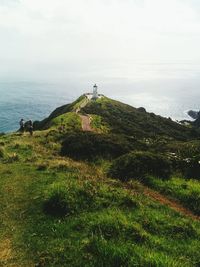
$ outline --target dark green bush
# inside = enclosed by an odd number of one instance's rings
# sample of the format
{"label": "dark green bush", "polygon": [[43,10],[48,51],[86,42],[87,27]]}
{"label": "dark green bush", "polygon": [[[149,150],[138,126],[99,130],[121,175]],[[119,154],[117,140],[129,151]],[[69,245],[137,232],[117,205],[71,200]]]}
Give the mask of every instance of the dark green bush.
{"label": "dark green bush", "polygon": [[115,158],[119,156],[128,152],[128,147],[120,138],[113,135],[99,134],[88,132],[78,132],[76,133],[71,133],[67,135],[62,145],[61,152],[62,155],[64,155],[77,159],[92,159],[100,157],[107,158]]}
{"label": "dark green bush", "polygon": [[109,170],[107,173],[113,177],[119,178],[120,180],[125,181],[132,179],[137,179],[145,181],[146,175],[151,175],[165,179],[170,177],[172,171],[171,164],[171,163],[166,157],[160,154],[156,154],[149,152],[132,152],[120,157],[114,161]]}
{"label": "dark green bush", "polygon": [[187,196],[184,200],[186,206],[192,210],[193,212],[199,216],[200,214],[200,193],[196,191],[192,190],[194,191],[191,191],[191,194]]}
{"label": "dark green bush", "polygon": [[190,159],[186,165],[185,170],[185,174],[186,178],[189,178],[200,179],[200,156],[196,156],[198,157],[192,157],[194,158]]}

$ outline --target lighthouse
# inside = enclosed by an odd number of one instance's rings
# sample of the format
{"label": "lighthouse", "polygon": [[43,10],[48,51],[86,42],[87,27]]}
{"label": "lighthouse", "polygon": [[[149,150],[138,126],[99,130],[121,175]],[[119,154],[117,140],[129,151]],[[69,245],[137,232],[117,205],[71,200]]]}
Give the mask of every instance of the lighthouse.
{"label": "lighthouse", "polygon": [[93,94],[92,98],[95,99],[99,98],[98,97],[98,86],[95,84],[93,87]]}

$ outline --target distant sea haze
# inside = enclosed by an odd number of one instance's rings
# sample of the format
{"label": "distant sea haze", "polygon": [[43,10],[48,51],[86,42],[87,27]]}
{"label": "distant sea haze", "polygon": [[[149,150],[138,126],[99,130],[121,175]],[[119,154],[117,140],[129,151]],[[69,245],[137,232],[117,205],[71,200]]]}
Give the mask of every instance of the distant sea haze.
{"label": "distant sea haze", "polygon": [[[77,97],[84,93],[92,90],[93,83],[73,84],[52,84],[44,83],[22,82],[0,82],[0,132],[10,132],[18,130],[20,118],[24,118],[26,120],[40,120],[46,117],[57,107],[74,101]],[[175,120],[190,119],[188,116],[186,111],[190,109],[199,110],[200,108],[200,91],[198,86],[200,83],[196,82],[175,81],[177,80],[161,82],[161,81],[135,82],[131,83],[113,80],[109,82],[101,82],[99,88],[99,92],[109,97],[126,103],[136,107],[145,107],[147,111],[155,113],[166,117],[170,117]]]}

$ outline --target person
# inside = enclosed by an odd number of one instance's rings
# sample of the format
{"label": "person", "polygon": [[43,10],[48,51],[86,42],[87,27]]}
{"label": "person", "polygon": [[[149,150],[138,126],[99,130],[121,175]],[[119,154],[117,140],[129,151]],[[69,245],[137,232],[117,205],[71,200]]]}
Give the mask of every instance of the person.
{"label": "person", "polygon": [[28,130],[31,136],[33,135],[33,124],[32,120],[29,120],[28,123]]}
{"label": "person", "polygon": [[21,119],[19,123],[20,125],[20,132],[23,133],[24,133],[25,129],[25,124],[24,119]]}

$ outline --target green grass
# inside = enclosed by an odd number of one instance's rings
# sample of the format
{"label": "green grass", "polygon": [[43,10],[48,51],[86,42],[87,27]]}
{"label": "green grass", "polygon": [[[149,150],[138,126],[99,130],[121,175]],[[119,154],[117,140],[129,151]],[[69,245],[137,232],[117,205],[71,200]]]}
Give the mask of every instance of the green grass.
{"label": "green grass", "polygon": [[[81,119],[74,111],[85,103],[85,97],[83,96],[71,104],[57,108],[48,118],[33,125],[41,131],[35,131],[32,137],[27,133],[20,135],[19,133],[0,136],[0,266],[17,267],[65,267],[94,266],[98,267],[167,266],[177,266],[184,267],[200,265],[200,223],[175,211],[144,195],[143,185],[134,180],[129,184],[107,177],[106,172],[113,158],[131,151],[148,151],[147,155],[158,155],[158,151],[169,160],[180,163],[179,168],[185,157],[198,156],[199,148],[199,140],[182,142],[176,140],[190,140],[199,135],[197,131],[179,125],[169,120],[130,106],[105,98],[90,102],[82,111],[92,116],[92,126],[98,133],[81,133]],[[157,190],[177,200],[197,214],[199,214],[199,201],[200,187],[198,181],[179,178],[163,180],[150,177],[144,181]],[[151,161],[146,171],[149,175],[152,165]],[[144,169],[143,163],[139,165],[140,170]],[[66,156],[61,158],[61,152]],[[156,171],[160,167],[155,165]],[[61,130],[60,125],[65,125]]]}
{"label": "green grass", "polygon": [[49,125],[49,127],[54,127],[52,128],[61,127],[59,126],[64,125],[64,129],[65,131],[70,130],[80,130],[81,128],[81,120],[79,116],[76,113],[72,112],[68,112],[68,113],[61,115],[53,119],[52,120]]}
{"label": "green grass", "polygon": [[91,115],[92,120],[91,121],[91,125],[93,129],[102,133],[108,133],[110,131],[109,126],[108,124],[104,123],[102,117],[98,115],[93,115],[95,114]]}
{"label": "green grass", "polygon": [[167,181],[162,180],[151,177],[148,180],[149,185],[153,188],[163,193],[164,194],[169,196],[180,201],[183,205],[187,207],[196,214],[200,216],[200,185],[199,181],[191,179],[190,180],[181,178],[177,178],[175,177]]}
{"label": "green grass", "polygon": [[87,113],[92,115],[96,115],[101,117],[101,121],[103,125],[107,125],[111,133],[123,135],[139,139],[146,138],[150,138],[155,139],[159,137],[165,138],[169,138],[177,140],[190,140],[200,136],[200,134],[198,130],[188,128],[177,123],[176,123],[170,119],[164,118],[155,114],[142,111],[141,110],[111,99],[104,97],[98,100],[89,102],[82,110]]}
{"label": "green grass", "polygon": [[[100,166],[96,167],[95,165],[60,157],[58,152],[53,145],[56,140],[48,139],[48,145],[44,145],[48,132],[35,132],[33,138],[26,134],[22,136],[15,134],[1,137],[0,142],[4,142],[3,149],[4,153],[9,156],[17,154],[19,160],[8,162],[6,158],[0,158],[0,204],[1,208],[0,219],[0,266],[50,266],[54,267],[67,266],[148,266],[198,266],[200,262],[200,223],[184,217],[167,207],[163,206],[143,195],[140,184],[136,183],[131,189],[125,189],[121,182],[107,178],[104,174]],[[60,202],[66,208],[63,214],[52,213],[52,209],[45,209],[47,202],[50,207],[55,204],[55,195],[60,206]]]}

